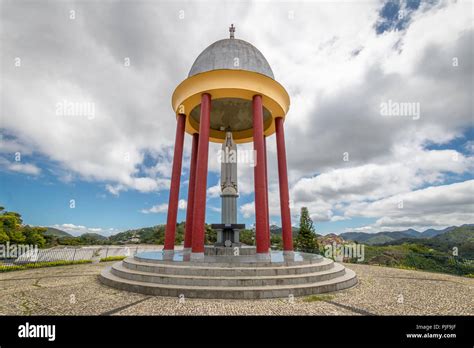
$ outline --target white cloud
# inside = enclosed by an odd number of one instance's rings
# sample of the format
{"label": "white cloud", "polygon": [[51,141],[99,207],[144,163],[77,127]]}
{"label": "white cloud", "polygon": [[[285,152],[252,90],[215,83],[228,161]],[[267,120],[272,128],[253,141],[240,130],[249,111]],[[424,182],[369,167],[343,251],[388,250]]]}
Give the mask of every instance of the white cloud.
{"label": "white cloud", "polygon": [[221,212],[221,207],[209,206],[209,209],[212,211],[219,213]]}
{"label": "white cloud", "polygon": [[241,214],[242,214],[244,218],[248,218],[255,215],[255,203],[253,202],[249,202],[251,203],[247,203],[240,206],[239,210]]}
{"label": "white cloud", "polygon": [[161,204],[152,206],[151,208],[147,209],[142,209],[141,212],[145,214],[152,213],[167,213],[168,209],[168,205],[167,203],[163,203]]}
{"label": "white cloud", "polygon": [[66,232],[74,236],[79,236],[85,233],[95,233],[103,235],[108,236],[121,232],[121,231],[114,228],[107,228],[109,229],[94,227],[95,228],[88,227],[81,225],[77,225],[70,223],[63,224],[57,224],[50,226],[52,227]]}
{"label": "white cloud", "polygon": [[207,189],[207,197],[212,198],[220,197],[221,190],[220,183],[219,181],[217,184],[217,185],[212,186]]}
{"label": "white cloud", "polygon": [[435,150],[427,151],[413,148],[405,152],[398,149],[390,161],[378,164],[367,164],[359,166],[330,170],[312,178],[304,178],[296,182],[292,189],[292,196],[296,201],[305,202],[312,202],[317,196],[329,202],[348,202],[362,200],[373,200],[408,191],[426,184],[433,184],[441,182],[451,173],[460,174],[473,170],[474,159],[453,150]]}
{"label": "white cloud", "polygon": [[11,162],[5,159],[0,157],[0,168],[2,168],[8,171],[32,175],[38,175],[41,173],[41,169],[35,165],[30,163],[15,162],[15,161]]}
{"label": "white cloud", "polygon": [[[397,146],[393,150],[393,155],[384,163],[363,165],[331,170],[317,176],[298,180],[291,188],[290,195],[293,199],[292,214],[293,223],[297,220],[301,207],[306,206],[309,210],[314,221],[336,221],[347,220],[351,217],[366,216],[362,214],[357,214],[350,209],[360,202],[364,204],[368,202],[384,199],[408,192],[426,185],[443,183],[450,175],[467,173],[473,170],[474,162],[473,157],[466,157],[462,154],[453,150],[424,150],[420,145],[412,144],[412,147]],[[280,213],[280,203],[277,184],[270,187],[269,200],[270,214],[277,217]],[[241,206],[240,210],[244,217],[249,217],[255,214],[254,201]],[[335,212],[341,211],[346,214],[340,215]]]}
{"label": "white cloud", "polygon": [[169,188],[171,181],[167,179],[156,178],[156,179],[145,177],[140,178],[126,178],[125,181],[126,184],[121,184],[113,185],[107,184],[106,189],[112,194],[117,196],[122,191],[126,191],[129,189],[134,189],[140,192],[147,192],[158,191]]}
{"label": "white cloud", "polygon": [[[167,203],[163,203],[161,204],[155,205],[150,208],[140,210],[140,212],[145,214],[154,213],[167,213],[168,211],[168,205]],[[178,202],[178,209],[181,210],[186,210],[187,206],[187,201],[181,198]]]}
{"label": "white cloud", "polygon": [[19,152],[20,156],[26,155],[30,155],[32,152],[30,146],[25,145],[18,142],[18,141],[14,139],[10,139],[4,138],[0,133],[0,153],[8,153],[14,155],[18,154]]}
{"label": "white cloud", "polygon": [[352,216],[374,217],[378,219],[374,225],[363,227],[368,231],[405,229],[411,227],[422,229],[432,227],[445,227],[453,225],[460,225],[474,220],[474,180],[467,180],[469,181],[439,186],[429,187],[405,193],[399,194],[386,198],[372,202],[364,202],[351,205],[347,211],[347,215]]}
{"label": "white cloud", "polygon": [[41,170],[40,168],[33,164],[25,163],[12,163],[7,166],[9,170],[13,171],[27,174],[36,175],[40,174]]}
{"label": "white cloud", "polygon": [[[73,23],[67,19],[69,5],[54,1],[37,10],[30,21],[15,21],[18,16],[28,16],[33,8],[20,2],[5,4],[1,19],[6,29],[2,34],[2,61],[12,63],[12,56],[21,56],[21,68],[5,63],[2,72],[2,127],[10,135],[0,151],[9,154],[18,151],[43,155],[59,168],[54,172],[69,181],[80,179],[101,182],[113,196],[129,189],[144,193],[169,189],[175,129],[174,116],[170,106],[171,92],[185,77],[195,58],[207,45],[226,36],[229,23],[237,24],[236,37],[249,41],[261,50],[270,63],[277,79],[291,94],[291,107],[285,122],[286,145],[294,220],[304,204],[317,221],[338,221],[348,218],[358,204],[369,204],[434,185],[443,185],[472,171],[473,159],[451,149],[429,150],[427,145],[444,144],[463,135],[472,124],[472,72],[473,68],[471,6],[469,2],[445,2],[413,12],[408,29],[377,34],[374,29],[383,2],[298,2],[273,4],[256,1],[244,3],[234,2],[225,8],[202,2],[185,5],[185,19],[179,19],[180,7],[169,3],[77,3],[78,13],[85,14]],[[420,103],[422,117],[418,120],[380,116],[379,103],[389,100]],[[267,142],[271,216],[279,216],[278,178],[274,136]],[[95,117],[57,116],[54,105],[65,99],[80,102],[94,102]],[[245,196],[253,193],[253,168],[241,165],[238,170],[240,195]],[[217,158],[218,144],[210,144],[209,172],[219,173]],[[35,173],[41,171],[34,162],[11,170]],[[186,137],[183,169],[189,166],[190,137]],[[254,215],[252,203],[239,207],[245,218]],[[219,188],[218,184],[207,189],[209,197],[218,197]],[[176,48],[175,42],[186,42],[186,55]],[[164,212],[163,204],[141,212]],[[131,57],[131,67],[124,67],[124,57]],[[253,144],[244,144],[238,149],[251,149]],[[19,95],[29,96],[18,104]],[[381,220],[380,224],[390,224],[396,221]],[[342,161],[346,151],[350,161]],[[460,65],[452,65],[455,56]],[[63,16],[65,21],[52,20]]]}

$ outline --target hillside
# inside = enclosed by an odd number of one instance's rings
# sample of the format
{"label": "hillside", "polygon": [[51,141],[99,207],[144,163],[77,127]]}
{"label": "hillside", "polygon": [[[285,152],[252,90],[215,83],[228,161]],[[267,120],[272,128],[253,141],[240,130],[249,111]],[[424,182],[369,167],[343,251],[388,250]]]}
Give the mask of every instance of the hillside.
{"label": "hillside", "polygon": [[453,229],[441,235],[438,235],[431,240],[436,242],[449,244],[450,246],[454,246],[460,243],[474,243],[474,226],[464,225],[463,226]]}
{"label": "hillside", "polygon": [[80,234],[79,238],[86,239],[91,239],[103,241],[108,240],[108,237],[95,233],[85,233],[81,235]]}
{"label": "hillside", "polygon": [[442,252],[448,253],[452,254],[455,247],[457,248],[459,258],[474,259],[474,227],[471,225],[464,225],[462,226],[451,229],[444,233],[431,238],[418,239],[408,238],[401,239],[396,241],[384,244],[383,246],[394,245],[411,244],[415,243],[419,245]]}
{"label": "hillside", "polygon": [[353,232],[348,232],[339,234],[345,240],[349,240],[371,245],[376,244],[382,244],[398,240],[404,238],[416,238],[421,237],[420,233],[414,230],[410,229],[405,231],[381,232],[375,233]]}
{"label": "hillside", "polygon": [[[451,226],[444,229],[439,230],[433,229],[429,229],[422,232],[417,231],[413,229],[410,229],[402,231],[387,231],[375,233],[357,232],[349,232],[341,233],[340,236],[345,240],[349,240],[370,245],[378,245],[396,242],[396,241],[400,240],[413,239],[422,239],[435,237],[446,233],[456,228],[456,226]],[[460,226],[474,226],[474,225],[466,225]]]}
{"label": "hillside", "polygon": [[[137,229],[128,230],[109,237],[110,242],[114,244],[136,243],[157,244],[164,244],[165,232],[165,224]],[[176,224],[176,230],[175,241],[176,245],[183,243],[185,230],[185,221]],[[216,242],[216,234],[210,227],[210,225],[206,224],[205,241],[206,244],[211,244]]]}
{"label": "hillside", "polygon": [[434,237],[438,235],[442,234],[456,228],[456,226],[451,226],[441,230],[431,229],[425,230],[425,231],[421,233],[423,237],[430,238],[430,237]]}
{"label": "hillside", "polygon": [[45,236],[53,236],[58,238],[69,237],[73,237],[72,235],[64,231],[51,227],[47,227],[47,229],[44,233]]}
{"label": "hillside", "polygon": [[155,244],[162,244],[164,241],[164,235],[165,225],[156,225],[156,226],[137,229],[128,230],[109,237],[109,240],[113,243],[131,243],[135,242]]}
{"label": "hillside", "polygon": [[422,270],[426,271],[452,274],[464,276],[470,276],[474,275],[474,264],[470,261],[457,257],[453,257],[452,254],[436,250],[422,245],[405,243],[400,245],[376,246],[366,245],[364,249],[364,257],[363,261],[359,261],[355,258],[346,260],[347,262],[360,263],[372,265],[381,265],[391,267]]}

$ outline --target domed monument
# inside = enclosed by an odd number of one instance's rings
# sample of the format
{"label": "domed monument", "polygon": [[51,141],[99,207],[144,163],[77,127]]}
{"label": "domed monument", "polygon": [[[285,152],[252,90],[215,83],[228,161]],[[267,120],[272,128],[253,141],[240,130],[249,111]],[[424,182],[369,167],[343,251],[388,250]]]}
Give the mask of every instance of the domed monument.
{"label": "domed monument", "polygon": [[[172,106],[177,120],[173,163],[164,247],[162,251],[141,252],[104,270],[100,276],[103,283],[120,289],[155,295],[207,298],[246,298],[251,299],[308,295],[348,288],[358,283],[355,273],[341,265],[319,255],[293,251],[292,233],[284,133],[284,123],[290,104],[290,98],[284,87],[278,83],[268,62],[261,52],[248,42],[235,38],[235,27],[231,25],[229,38],[217,41],[208,47],[197,57],[186,79],[177,86],[172,97]],[[237,207],[238,191],[237,164],[238,144],[253,142],[253,152],[255,207],[255,246],[242,245],[238,234],[246,225],[237,223]],[[209,142],[221,143],[221,198],[222,202],[221,223],[211,225],[217,232],[217,242],[213,245],[205,245],[205,221]],[[283,251],[272,251],[270,247],[266,138],[276,134]],[[184,244],[184,250],[175,250],[175,239],[184,139],[185,132],[192,136],[192,144]]]}
{"label": "domed monument", "polygon": [[[277,133],[284,250],[289,254],[293,249],[292,242],[283,122],[289,108],[290,100],[285,88],[275,80],[272,70],[266,59],[260,51],[249,43],[234,37],[235,28],[232,24],[230,28],[230,38],[217,41],[205,49],[197,58],[192,66],[187,79],[180,83],[173,93],[172,104],[178,119],[178,129],[184,128],[186,132],[193,135],[193,146],[192,155],[196,154],[196,167],[191,163],[191,178],[195,180],[189,185],[188,200],[188,215],[186,221],[185,250],[191,249],[191,260],[198,260],[204,258],[204,220],[205,214],[208,147],[208,142],[227,143],[228,148],[240,143],[253,142],[255,157],[254,175],[256,214],[256,257],[264,261],[270,259],[269,249],[270,245],[269,237],[268,204],[266,165],[266,137]],[[226,186],[222,192],[222,225],[235,224],[237,191],[232,193],[228,182],[221,181],[221,185]],[[172,207],[177,207],[178,191],[170,193],[170,200],[165,248],[165,253],[173,252],[175,230],[176,214]],[[237,242],[238,226],[226,228],[217,228],[219,237],[223,229],[230,240],[223,237],[218,243],[224,243],[228,240],[233,247]],[[228,177],[227,171],[236,173],[236,164],[232,167],[222,165],[221,179]],[[180,173],[176,172],[176,187],[179,186]],[[180,140],[176,149],[182,149]],[[181,151],[175,158],[181,158]],[[181,139],[182,135],[178,134],[177,139]]]}

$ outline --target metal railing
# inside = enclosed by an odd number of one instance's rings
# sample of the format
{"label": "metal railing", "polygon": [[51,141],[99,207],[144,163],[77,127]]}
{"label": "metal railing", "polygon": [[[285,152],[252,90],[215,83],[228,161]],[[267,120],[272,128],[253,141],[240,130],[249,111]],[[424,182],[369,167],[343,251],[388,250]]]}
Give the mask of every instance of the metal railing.
{"label": "metal railing", "polygon": [[108,246],[106,247],[73,247],[42,249],[32,249],[22,254],[15,258],[0,258],[0,266],[5,267],[11,266],[32,265],[36,265],[40,266],[43,264],[54,262],[79,263],[83,261],[98,261],[111,257],[125,257],[132,256],[140,252],[150,250],[153,248],[149,246],[114,247]]}

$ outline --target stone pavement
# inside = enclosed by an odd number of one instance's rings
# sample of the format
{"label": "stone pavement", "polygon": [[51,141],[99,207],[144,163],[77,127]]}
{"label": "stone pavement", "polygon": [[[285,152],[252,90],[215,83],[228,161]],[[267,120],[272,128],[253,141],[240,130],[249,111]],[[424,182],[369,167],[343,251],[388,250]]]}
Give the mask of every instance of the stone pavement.
{"label": "stone pavement", "polygon": [[460,277],[442,274],[354,264],[345,264],[358,274],[359,284],[352,288],[328,295],[316,296],[315,300],[308,302],[308,298],[257,300],[207,300],[154,297],[112,289],[99,283],[98,276],[101,270],[114,262],[66,266],[4,273],[0,273],[0,315],[436,315],[474,315],[474,279]]}

